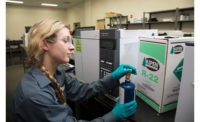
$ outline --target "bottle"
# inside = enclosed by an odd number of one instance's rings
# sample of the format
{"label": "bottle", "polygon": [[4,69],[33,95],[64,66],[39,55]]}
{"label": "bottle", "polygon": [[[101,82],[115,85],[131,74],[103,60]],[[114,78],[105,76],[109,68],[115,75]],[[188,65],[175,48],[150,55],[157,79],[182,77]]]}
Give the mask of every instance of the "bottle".
{"label": "bottle", "polygon": [[119,92],[120,98],[120,104],[128,103],[129,102],[135,99],[134,97],[136,96],[134,95],[135,89],[135,84],[131,82],[130,78],[131,74],[132,73],[127,73],[125,78],[125,82],[121,83],[120,86],[120,91],[119,89],[120,94]]}
{"label": "bottle", "polygon": [[184,21],[185,20],[185,16],[184,13],[181,13],[180,17],[180,21]]}
{"label": "bottle", "polygon": [[130,16],[130,23],[134,23],[134,17],[132,13]]}

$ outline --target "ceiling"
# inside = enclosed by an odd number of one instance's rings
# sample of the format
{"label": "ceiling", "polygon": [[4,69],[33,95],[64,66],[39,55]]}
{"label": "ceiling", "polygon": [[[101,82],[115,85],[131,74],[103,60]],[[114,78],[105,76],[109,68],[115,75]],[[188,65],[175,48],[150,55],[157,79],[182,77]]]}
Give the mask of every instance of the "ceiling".
{"label": "ceiling", "polygon": [[58,4],[58,6],[54,8],[66,8],[78,3],[84,0],[14,0],[17,1],[21,1],[25,2],[23,4],[19,4],[9,3],[7,1],[6,5],[13,5],[24,6],[28,6],[43,7],[48,7],[46,6],[42,6],[39,4],[44,3]]}

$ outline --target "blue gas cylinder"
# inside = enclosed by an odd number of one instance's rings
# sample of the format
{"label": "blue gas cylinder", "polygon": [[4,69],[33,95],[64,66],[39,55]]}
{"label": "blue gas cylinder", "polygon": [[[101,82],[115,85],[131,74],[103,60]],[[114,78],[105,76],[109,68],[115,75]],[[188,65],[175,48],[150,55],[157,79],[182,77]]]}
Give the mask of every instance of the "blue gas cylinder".
{"label": "blue gas cylinder", "polygon": [[135,97],[134,93],[135,89],[135,84],[131,82],[130,78],[130,74],[129,72],[126,76],[125,82],[121,83],[120,86],[119,92],[121,93],[119,93],[120,97],[120,104],[123,104],[134,100],[134,95]]}

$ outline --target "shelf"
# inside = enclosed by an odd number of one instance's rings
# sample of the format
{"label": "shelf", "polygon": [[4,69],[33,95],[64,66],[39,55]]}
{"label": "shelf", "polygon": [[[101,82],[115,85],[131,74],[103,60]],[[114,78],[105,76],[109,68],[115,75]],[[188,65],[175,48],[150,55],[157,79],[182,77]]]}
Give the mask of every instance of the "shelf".
{"label": "shelf", "polygon": [[186,8],[180,8],[179,11],[183,11],[194,10],[194,7],[190,7]]}
{"label": "shelf", "polygon": [[[134,23],[129,23],[128,18],[128,16],[121,16],[109,17],[110,19],[110,24],[106,24],[112,28],[113,27],[117,27],[124,28],[126,26],[127,30],[129,25],[142,25],[142,28],[145,29],[147,25],[149,30],[150,28],[151,30],[151,26],[155,24],[169,24],[171,28],[171,24],[174,24],[174,30],[178,30],[176,29],[182,30],[182,26],[185,25],[182,23],[190,23],[194,22],[194,19],[190,20],[183,20],[181,21],[179,20],[181,12],[182,13],[186,13],[184,12],[190,11],[191,15],[193,15],[194,7],[189,7],[187,8],[178,8],[167,10],[156,11],[150,12],[144,12],[143,15],[143,20],[145,17],[146,19],[145,14],[149,14],[149,20],[151,20],[152,16],[152,15],[157,14],[161,14],[166,13],[163,15],[167,15],[165,14],[171,12],[175,13],[173,15],[171,14],[172,13],[168,14],[168,17],[170,14],[170,18],[172,18],[175,20],[171,21],[164,21],[150,22]],[[119,19],[119,23],[118,21],[117,24],[114,24],[114,22],[112,22],[118,20]],[[163,20],[164,16],[162,19],[161,18],[157,20],[159,20]],[[190,17],[193,18],[193,17],[194,16]],[[123,20],[127,19],[126,20],[126,21]],[[160,15],[155,15],[158,16]],[[114,21],[111,21],[112,20]]]}
{"label": "shelf", "polygon": [[[114,26],[118,26],[122,25],[123,26],[127,26],[129,24],[113,24],[112,28]],[[112,26],[109,24],[107,24],[107,26]]]}
{"label": "shelf", "polygon": [[[160,21],[158,22],[147,22],[145,23],[146,25],[149,24],[159,24],[166,23],[170,23],[174,24],[175,22],[168,21],[164,22],[166,21]],[[143,23],[130,23],[128,24],[121,24],[124,25],[142,25]],[[186,20],[182,21],[178,21],[179,23],[184,22],[194,22],[194,20]]]}
{"label": "shelf", "polygon": [[[149,29],[151,29],[151,25],[156,24],[168,23],[169,24],[174,24],[174,28],[176,31],[179,27],[179,30],[183,30],[182,29],[183,24],[181,23],[194,22],[194,20],[185,20],[181,21],[179,20],[181,13],[184,13],[190,11],[194,11],[194,7],[190,7],[186,8],[178,8],[167,10],[156,11],[150,12],[144,12],[143,14],[143,18],[145,18],[145,15],[146,13],[149,14],[149,20],[151,20],[153,15],[154,18],[157,18],[161,14],[165,13],[163,14],[166,16],[166,13],[171,13],[167,15],[170,15],[169,19],[170,18],[174,18],[174,20],[172,21],[165,21],[151,22],[147,22],[149,25]],[[174,14],[174,16],[170,14],[172,13],[169,12],[173,12]],[[190,12],[191,16],[192,14],[192,12]],[[167,18],[162,16],[160,17]],[[187,14],[189,15],[189,13]],[[161,18],[160,20],[162,20]]]}
{"label": "shelf", "polygon": [[177,21],[180,22],[194,22],[194,20],[183,20],[181,21]]}
{"label": "shelf", "polygon": [[[167,22],[160,21],[158,22],[148,22],[144,23],[145,24],[152,24],[165,23],[176,23],[174,22],[167,21]],[[142,25],[143,23],[129,23],[131,24],[127,24],[130,25]]]}
{"label": "shelf", "polygon": [[114,18],[127,17],[129,16],[112,16],[114,17],[107,17],[112,19],[113,18]]}
{"label": "shelf", "polygon": [[[172,9],[168,10],[164,10],[160,11],[146,12],[144,13],[154,14],[165,13],[172,12],[176,12],[176,9]],[[194,7],[190,7],[186,8],[176,8],[180,11],[183,11],[194,10]]]}
{"label": "shelf", "polygon": [[[130,23],[127,25],[142,25],[144,23]],[[147,24],[146,22],[145,24]]]}
{"label": "shelf", "polygon": [[147,24],[151,24],[164,23],[176,23],[173,21],[174,22],[170,21],[159,21],[157,22],[147,22]]}
{"label": "shelf", "polygon": [[159,11],[147,12],[144,13],[154,14],[165,13],[171,12],[175,12],[177,10],[175,9],[170,9],[172,10],[167,10]]}

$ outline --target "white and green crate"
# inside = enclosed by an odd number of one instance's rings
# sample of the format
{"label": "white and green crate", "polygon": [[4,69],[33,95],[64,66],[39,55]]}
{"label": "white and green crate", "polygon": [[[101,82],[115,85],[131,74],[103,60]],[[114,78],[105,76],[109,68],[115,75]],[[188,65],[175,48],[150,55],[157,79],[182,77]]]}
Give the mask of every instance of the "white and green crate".
{"label": "white and green crate", "polygon": [[139,54],[138,73],[137,90],[136,94],[159,113],[162,113],[170,110],[176,108],[178,97],[181,79],[182,73],[182,69],[184,62],[184,54],[185,42],[189,41],[193,41],[193,37],[170,38],[160,37],[141,37],[140,40],[140,50]]}

